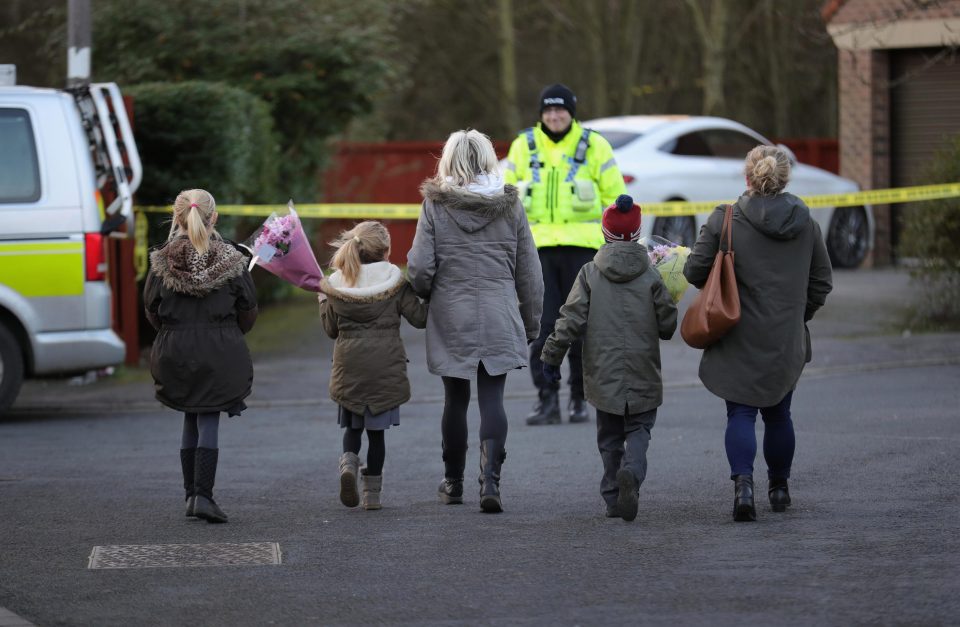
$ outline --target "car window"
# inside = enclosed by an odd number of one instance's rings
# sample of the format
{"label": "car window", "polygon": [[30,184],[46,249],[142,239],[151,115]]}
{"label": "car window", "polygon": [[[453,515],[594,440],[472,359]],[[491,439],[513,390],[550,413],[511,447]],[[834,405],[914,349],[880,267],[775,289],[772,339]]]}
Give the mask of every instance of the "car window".
{"label": "car window", "polygon": [[662,145],[659,150],[672,154],[682,156],[713,156],[708,144],[700,132],[691,132],[671,140]]}
{"label": "car window", "polygon": [[622,147],[641,137],[641,133],[622,131],[603,130],[597,131],[608,141],[613,149],[621,148]]}
{"label": "car window", "polygon": [[711,129],[700,131],[709,148],[710,152],[713,156],[725,158],[732,158],[741,160],[745,159],[748,152],[761,143],[754,138],[741,132],[727,129]]}
{"label": "car window", "polygon": [[33,202],[40,198],[40,187],[38,161],[30,117],[26,109],[0,108],[0,145],[3,149],[0,153],[0,203]]}

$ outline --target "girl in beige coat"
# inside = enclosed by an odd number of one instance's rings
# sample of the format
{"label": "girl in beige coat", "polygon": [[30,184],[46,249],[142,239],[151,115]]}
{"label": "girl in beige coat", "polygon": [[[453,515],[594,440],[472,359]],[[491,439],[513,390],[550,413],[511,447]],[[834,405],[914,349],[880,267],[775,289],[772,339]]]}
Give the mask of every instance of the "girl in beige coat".
{"label": "girl in beige coat", "polygon": [[354,507],[361,503],[357,483],[362,433],[366,431],[368,440],[367,463],[360,476],[362,483],[362,503],[365,509],[380,509],[380,495],[385,454],[384,430],[399,424],[399,406],[410,398],[410,388],[406,372],[406,355],[399,332],[401,315],[415,328],[425,328],[428,307],[413,292],[400,269],[389,262],[390,238],[386,228],[378,222],[367,220],[342,234],[334,244],[338,249],[331,263],[336,272],[321,281],[320,314],[323,327],[328,336],[335,339],[330,387],[331,398],[339,405],[338,423],[344,428],[343,451],[340,461],[340,500],[345,506]]}

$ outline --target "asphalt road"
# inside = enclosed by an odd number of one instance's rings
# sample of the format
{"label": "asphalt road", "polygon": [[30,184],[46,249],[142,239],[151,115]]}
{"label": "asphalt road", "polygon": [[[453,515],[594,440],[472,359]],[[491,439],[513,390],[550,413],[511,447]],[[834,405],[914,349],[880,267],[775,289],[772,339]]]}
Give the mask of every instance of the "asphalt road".
{"label": "asphalt road", "polygon": [[[723,403],[696,383],[696,353],[676,339],[664,345],[665,400],[654,429],[639,516],[633,523],[603,518],[598,489],[601,467],[592,424],[528,428],[522,420],[533,398],[525,371],[508,376],[507,408],[511,421],[502,485],[505,514],[481,515],[474,481],[479,451],[471,441],[466,500],[463,506],[441,506],[434,495],[442,474],[439,427],[442,387],[423,367],[422,333],[406,328],[415,399],[402,408],[401,426],[388,431],[382,511],[344,509],[336,495],[340,435],[325,387],[331,343],[308,328],[297,350],[257,356],[257,381],[249,413],[222,424],[217,496],[232,522],[217,526],[183,518],[178,462],[179,417],[151,402],[146,384],[103,382],[83,387],[35,383],[0,428],[0,605],[39,625],[551,624],[953,624],[960,613],[960,459],[960,334],[904,336],[897,327],[909,290],[902,273],[862,272],[837,275],[837,292],[814,325],[815,358],[793,397],[798,446],[791,489],[794,507],[776,515],[760,497],[756,524],[732,522],[732,488],[723,450]],[[96,545],[201,544],[222,542],[279,542],[282,565],[89,570],[88,557]],[[764,466],[759,456],[756,466],[762,498]],[[474,435],[479,421],[474,407],[469,418]]]}

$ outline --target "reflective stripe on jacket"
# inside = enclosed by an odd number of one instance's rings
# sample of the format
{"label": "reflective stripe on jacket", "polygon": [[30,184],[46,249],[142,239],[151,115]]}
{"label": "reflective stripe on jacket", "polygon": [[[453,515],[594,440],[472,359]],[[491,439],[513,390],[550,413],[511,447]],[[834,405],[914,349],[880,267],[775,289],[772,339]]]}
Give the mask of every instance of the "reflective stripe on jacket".
{"label": "reflective stripe on jacket", "polygon": [[533,168],[527,132],[521,132],[512,144],[508,154],[504,178],[507,183],[516,184],[520,190],[537,248],[568,245],[598,249],[605,243],[599,225],[603,209],[614,203],[617,196],[626,192],[623,177],[615,161],[611,146],[600,134],[590,131],[588,137],[589,143],[584,160],[570,181],[569,173],[575,166],[574,158],[585,129],[574,119],[569,133],[558,143],[554,143],[543,131],[540,124],[532,129],[538,168]]}

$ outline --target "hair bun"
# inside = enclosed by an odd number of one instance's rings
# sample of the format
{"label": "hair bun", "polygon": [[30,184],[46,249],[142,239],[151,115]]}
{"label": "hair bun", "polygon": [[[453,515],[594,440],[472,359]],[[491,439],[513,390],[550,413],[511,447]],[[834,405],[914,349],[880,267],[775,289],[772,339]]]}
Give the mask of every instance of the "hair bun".
{"label": "hair bun", "polygon": [[624,194],[618,196],[615,202],[617,208],[620,212],[625,213],[629,212],[633,208],[634,202],[631,196]]}

